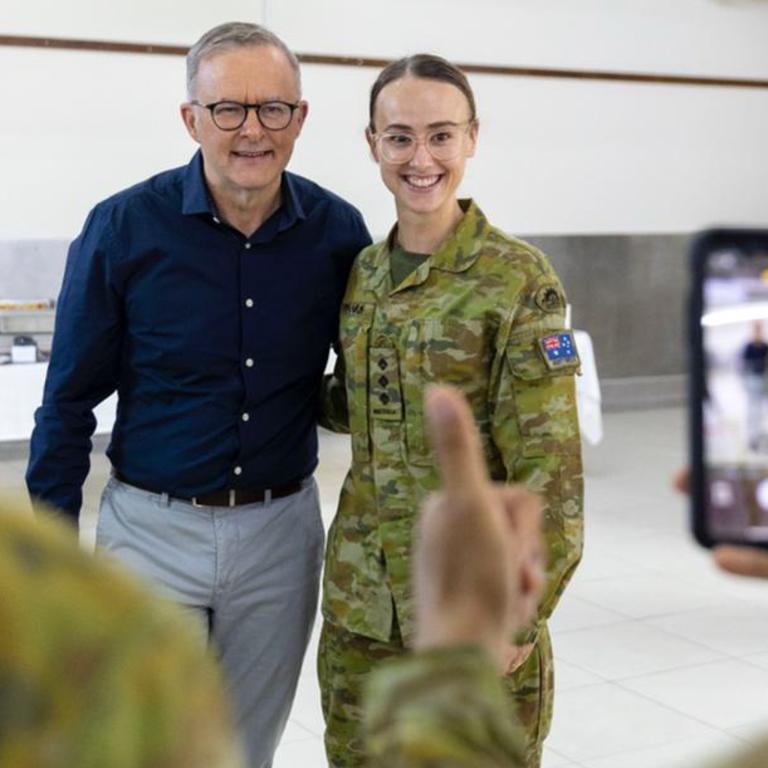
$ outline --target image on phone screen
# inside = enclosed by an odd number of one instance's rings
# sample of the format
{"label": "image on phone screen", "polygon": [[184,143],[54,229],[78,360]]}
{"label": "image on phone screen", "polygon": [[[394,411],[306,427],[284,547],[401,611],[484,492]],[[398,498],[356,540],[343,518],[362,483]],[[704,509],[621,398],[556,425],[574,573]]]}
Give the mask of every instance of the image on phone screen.
{"label": "image on phone screen", "polygon": [[712,540],[768,544],[768,248],[740,247],[737,240],[733,245],[722,245],[707,253],[702,276],[701,335],[704,379],[701,394],[703,473],[702,503],[708,535]]}

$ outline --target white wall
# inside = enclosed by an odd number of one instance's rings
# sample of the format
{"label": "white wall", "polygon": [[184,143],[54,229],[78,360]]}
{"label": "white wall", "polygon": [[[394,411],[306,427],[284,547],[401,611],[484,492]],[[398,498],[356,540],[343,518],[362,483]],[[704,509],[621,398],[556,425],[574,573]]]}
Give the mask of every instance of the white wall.
{"label": "white wall", "polygon": [[[768,91],[473,76],[481,117],[481,144],[463,188],[477,198],[498,225],[517,233],[688,231],[713,222],[768,224],[765,194]],[[118,4],[76,0],[70,2],[2,0],[0,34],[27,34],[189,44],[207,27],[233,17],[266,22],[298,51],[388,57],[431,49],[459,61],[521,65],[768,78],[768,1],[732,6],[710,0],[548,0],[547,4],[530,0],[391,0],[385,4],[377,0],[222,0],[215,10],[147,0]],[[0,239],[74,236],[94,201],[153,172],[185,162],[194,148],[176,114],[184,91],[183,58],[0,47],[0,94],[4,117],[0,124]],[[373,232],[381,235],[392,222],[393,207],[366,152],[361,133],[366,121],[367,91],[376,73],[370,69],[306,66],[303,87],[312,110],[291,167],[342,193],[362,209]]]}
{"label": "white wall", "polygon": [[0,34],[6,34],[188,45],[193,42],[207,29],[224,21],[239,20],[263,23],[266,0],[220,0],[216,2],[181,2],[174,0],[71,0],[3,0],[0,9]]}
{"label": "white wall", "polygon": [[269,0],[264,9],[266,22],[298,50],[389,57],[431,49],[458,61],[580,68],[595,68],[699,74],[768,77],[765,36],[768,25],[768,1],[754,0],[734,5],[712,0],[385,0]]}

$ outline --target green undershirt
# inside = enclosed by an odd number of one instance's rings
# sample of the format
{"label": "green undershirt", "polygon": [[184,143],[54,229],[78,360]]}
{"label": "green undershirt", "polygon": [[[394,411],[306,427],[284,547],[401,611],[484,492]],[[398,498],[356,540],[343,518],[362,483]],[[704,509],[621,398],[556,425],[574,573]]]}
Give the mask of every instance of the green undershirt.
{"label": "green undershirt", "polygon": [[414,271],[425,261],[429,258],[430,254],[413,253],[405,250],[396,242],[390,251],[390,269],[393,286],[398,286]]}

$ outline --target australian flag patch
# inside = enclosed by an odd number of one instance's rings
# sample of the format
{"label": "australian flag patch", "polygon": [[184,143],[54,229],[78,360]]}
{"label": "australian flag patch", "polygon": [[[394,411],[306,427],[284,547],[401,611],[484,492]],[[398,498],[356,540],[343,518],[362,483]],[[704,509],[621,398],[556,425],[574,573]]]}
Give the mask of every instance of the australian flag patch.
{"label": "australian flag patch", "polygon": [[579,359],[572,331],[561,331],[556,333],[550,334],[539,338],[539,345],[548,368],[554,370],[567,367],[572,368],[579,365]]}

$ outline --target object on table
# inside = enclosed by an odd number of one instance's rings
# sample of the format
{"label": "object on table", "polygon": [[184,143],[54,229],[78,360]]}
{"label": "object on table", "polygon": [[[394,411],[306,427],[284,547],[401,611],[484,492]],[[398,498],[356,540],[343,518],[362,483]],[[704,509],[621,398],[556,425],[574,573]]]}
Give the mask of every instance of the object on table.
{"label": "object on table", "polygon": [[0,310],[9,311],[27,311],[49,309],[53,308],[55,304],[54,300],[50,298],[34,298],[20,299],[0,298]]}
{"label": "object on table", "polygon": [[33,338],[29,336],[16,336],[13,340],[13,345],[11,349],[11,362],[15,364],[20,363],[33,363],[37,362],[37,352],[38,348],[37,344]]}

